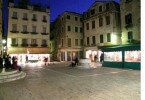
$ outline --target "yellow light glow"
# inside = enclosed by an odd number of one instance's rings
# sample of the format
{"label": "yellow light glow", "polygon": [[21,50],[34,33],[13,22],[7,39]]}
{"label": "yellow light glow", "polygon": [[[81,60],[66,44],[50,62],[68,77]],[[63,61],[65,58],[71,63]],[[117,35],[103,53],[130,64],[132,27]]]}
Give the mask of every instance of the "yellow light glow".
{"label": "yellow light glow", "polygon": [[116,44],[117,42],[117,38],[116,34],[111,34],[111,43]]}

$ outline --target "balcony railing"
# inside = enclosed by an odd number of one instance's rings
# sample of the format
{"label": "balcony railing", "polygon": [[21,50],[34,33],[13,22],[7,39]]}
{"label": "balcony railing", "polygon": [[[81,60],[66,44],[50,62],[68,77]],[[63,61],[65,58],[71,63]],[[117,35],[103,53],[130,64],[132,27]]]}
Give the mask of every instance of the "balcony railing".
{"label": "balcony railing", "polygon": [[11,30],[13,31],[9,31],[12,33],[19,33],[19,31]]}
{"label": "balcony railing", "polygon": [[45,19],[41,20],[46,23],[48,21]]}
{"label": "balcony railing", "polygon": [[29,46],[36,47],[39,45],[37,44],[32,44]]}
{"label": "balcony railing", "polygon": [[15,46],[14,47],[18,46],[18,44],[11,44],[11,46]]}
{"label": "balcony railing", "polygon": [[32,21],[37,21],[37,19],[33,18]]}
{"label": "balcony railing", "polygon": [[35,35],[39,33],[36,32],[31,32],[31,34]]}
{"label": "balcony railing", "polygon": [[40,33],[43,35],[48,35],[48,33]]}
{"label": "balcony railing", "polygon": [[41,47],[47,47],[47,44],[42,44]]}
{"label": "balcony railing", "polygon": [[125,28],[128,29],[133,27],[133,24],[131,23],[127,24],[126,24]]}
{"label": "balcony railing", "polygon": [[28,20],[28,18],[23,18],[23,20]]}
{"label": "balcony railing", "polygon": [[27,34],[30,32],[24,31],[23,31],[20,33]]}
{"label": "balcony railing", "polygon": [[16,17],[12,17],[12,19],[19,19]]}
{"label": "balcony railing", "polygon": [[28,47],[28,44],[26,43],[21,44],[22,47]]}

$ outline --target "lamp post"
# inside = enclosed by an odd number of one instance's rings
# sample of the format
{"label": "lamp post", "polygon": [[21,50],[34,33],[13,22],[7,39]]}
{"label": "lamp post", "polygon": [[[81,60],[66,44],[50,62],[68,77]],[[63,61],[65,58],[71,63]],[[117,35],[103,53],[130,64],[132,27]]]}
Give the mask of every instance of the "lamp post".
{"label": "lamp post", "polygon": [[2,73],[6,72],[5,71],[5,68],[4,63],[5,65],[4,56],[4,52],[6,52],[6,40],[4,38],[2,41],[2,53],[3,65]]}

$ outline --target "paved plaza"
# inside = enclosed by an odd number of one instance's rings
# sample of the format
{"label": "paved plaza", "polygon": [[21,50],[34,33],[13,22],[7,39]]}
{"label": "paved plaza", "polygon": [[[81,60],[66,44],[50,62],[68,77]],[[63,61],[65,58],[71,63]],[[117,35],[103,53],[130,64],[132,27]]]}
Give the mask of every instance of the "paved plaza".
{"label": "paved plaza", "polygon": [[140,100],[140,71],[138,70],[121,69],[104,67],[93,69],[72,68],[70,67],[65,63],[61,63],[51,64],[47,66],[41,65],[41,66],[34,63],[31,67],[31,65],[26,65],[23,69],[26,74],[27,74],[25,78],[16,81],[3,83],[0,84],[0,100]]}

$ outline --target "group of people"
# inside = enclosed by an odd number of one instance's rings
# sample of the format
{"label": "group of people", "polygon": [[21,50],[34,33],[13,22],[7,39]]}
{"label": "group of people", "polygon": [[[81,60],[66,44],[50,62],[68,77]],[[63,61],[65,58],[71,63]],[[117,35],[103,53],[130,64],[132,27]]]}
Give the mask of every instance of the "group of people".
{"label": "group of people", "polygon": [[74,58],[71,64],[72,67],[76,67],[74,66],[78,65],[79,62],[78,57],[75,57],[75,60]]}
{"label": "group of people", "polygon": [[21,69],[20,65],[19,67],[17,63],[17,59],[14,55],[12,58],[8,55],[4,56],[3,59],[0,55],[0,66],[1,68],[5,67],[7,69],[16,69],[21,70]]}

